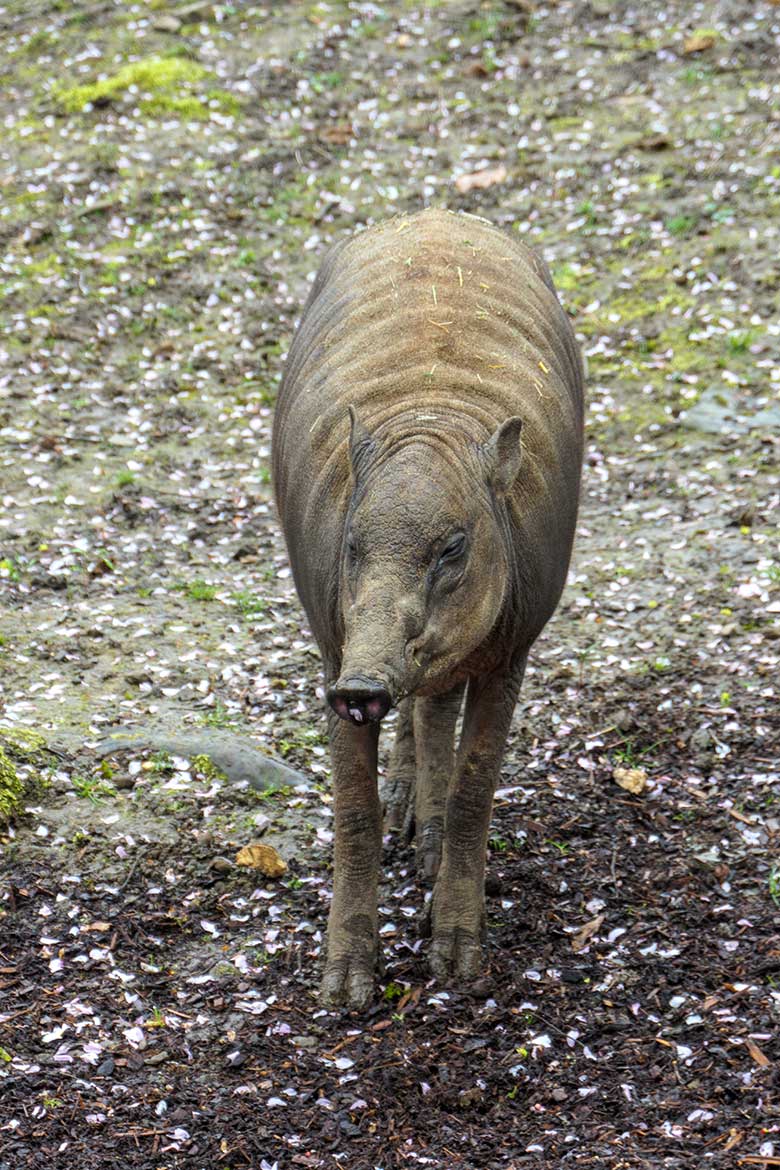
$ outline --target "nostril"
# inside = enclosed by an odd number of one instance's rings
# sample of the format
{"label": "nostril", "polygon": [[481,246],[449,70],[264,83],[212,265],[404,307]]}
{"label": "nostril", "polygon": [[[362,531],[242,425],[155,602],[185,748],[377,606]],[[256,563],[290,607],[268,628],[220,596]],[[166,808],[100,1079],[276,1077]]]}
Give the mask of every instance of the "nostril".
{"label": "nostril", "polygon": [[349,711],[349,706],[347,700],[342,696],[334,693],[330,688],[327,695],[328,703],[337,715],[342,719],[346,720],[350,718]]}
{"label": "nostril", "polygon": [[382,694],[368,700],[365,704],[365,711],[370,721],[379,722],[386,715],[391,705],[390,696],[384,691]]}
{"label": "nostril", "polygon": [[386,715],[392,704],[391,696],[382,684],[368,679],[351,677],[335,684],[327,689],[327,699],[334,712],[341,718],[360,726],[370,722],[379,722]]}

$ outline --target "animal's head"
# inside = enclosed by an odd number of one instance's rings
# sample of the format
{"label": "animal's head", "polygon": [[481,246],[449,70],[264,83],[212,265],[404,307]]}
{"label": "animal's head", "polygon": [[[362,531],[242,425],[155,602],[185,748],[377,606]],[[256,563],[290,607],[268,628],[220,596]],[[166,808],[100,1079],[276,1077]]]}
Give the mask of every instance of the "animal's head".
{"label": "animal's head", "polygon": [[380,720],[404,694],[438,685],[486,640],[499,618],[507,591],[511,566],[504,501],[517,479],[521,458],[521,419],[509,418],[481,445],[471,443],[461,434],[441,428],[419,431],[412,435],[373,437],[351,411],[350,457],[354,490],[343,534],[340,591],[345,632],[341,676],[328,690],[328,701],[338,715],[357,724]]}

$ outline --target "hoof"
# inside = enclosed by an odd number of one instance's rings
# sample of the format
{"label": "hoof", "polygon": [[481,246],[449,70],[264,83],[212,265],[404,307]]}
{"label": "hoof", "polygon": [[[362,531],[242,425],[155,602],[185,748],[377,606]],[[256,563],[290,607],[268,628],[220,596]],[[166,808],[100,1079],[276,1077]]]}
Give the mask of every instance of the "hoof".
{"label": "hoof", "polygon": [[457,927],[454,931],[434,934],[430,955],[430,966],[432,974],[437,980],[446,982],[452,979],[469,982],[475,979],[480,974],[482,961],[482,948],[480,940],[476,935]]}
{"label": "hoof", "polygon": [[321,985],[320,998],[323,1005],[328,1008],[345,1007],[356,1010],[366,1007],[373,995],[374,986],[373,971],[366,963],[354,958],[328,960]]}

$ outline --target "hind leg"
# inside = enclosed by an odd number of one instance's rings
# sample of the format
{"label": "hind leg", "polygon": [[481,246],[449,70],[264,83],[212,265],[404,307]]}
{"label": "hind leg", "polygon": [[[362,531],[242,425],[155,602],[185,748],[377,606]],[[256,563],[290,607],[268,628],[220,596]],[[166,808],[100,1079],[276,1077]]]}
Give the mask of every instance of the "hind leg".
{"label": "hind leg", "polygon": [[460,685],[445,694],[426,698],[418,697],[414,704],[414,735],[417,770],[415,802],[416,839],[418,867],[424,879],[429,882],[435,881],[441,860],[446,802],[454,771],[455,753],[454,747],[455,729],[465,685]]}
{"label": "hind leg", "polygon": [[407,842],[411,840],[414,829],[415,792],[416,784],[416,758],[413,713],[415,700],[408,698],[400,702],[395,742],[392,750],[388,772],[383,788],[383,799],[385,815],[385,830],[401,830]]}

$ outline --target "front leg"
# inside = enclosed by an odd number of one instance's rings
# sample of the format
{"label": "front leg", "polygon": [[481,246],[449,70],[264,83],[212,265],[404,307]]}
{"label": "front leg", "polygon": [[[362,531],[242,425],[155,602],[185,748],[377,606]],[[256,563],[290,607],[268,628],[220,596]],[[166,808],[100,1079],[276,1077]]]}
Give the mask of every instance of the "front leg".
{"label": "front leg", "polygon": [[433,894],[431,922],[432,927],[431,970],[437,978],[445,980],[453,976],[465,980],[475,979],[480,969],[485,920],[484,884],[487,843],[494,791],[498,780],[507,735],[525,667],[524,656],[505,671],[483,678],[469,680],[463,726],[453,783],[447,799],[442,860]]}
{"label": "front leg", "polygon": [[329,918],[327,956],[321,991],[322,1002],[329,1007],[344,1005],[354,1008],[365,1007],[373,992],[377,944],[377,889],[381,847],[381,811],[377,788],[377,760],[378,724],[357,727],[330,714],[329,722],[334,794],[334,863],[333,896]]}

